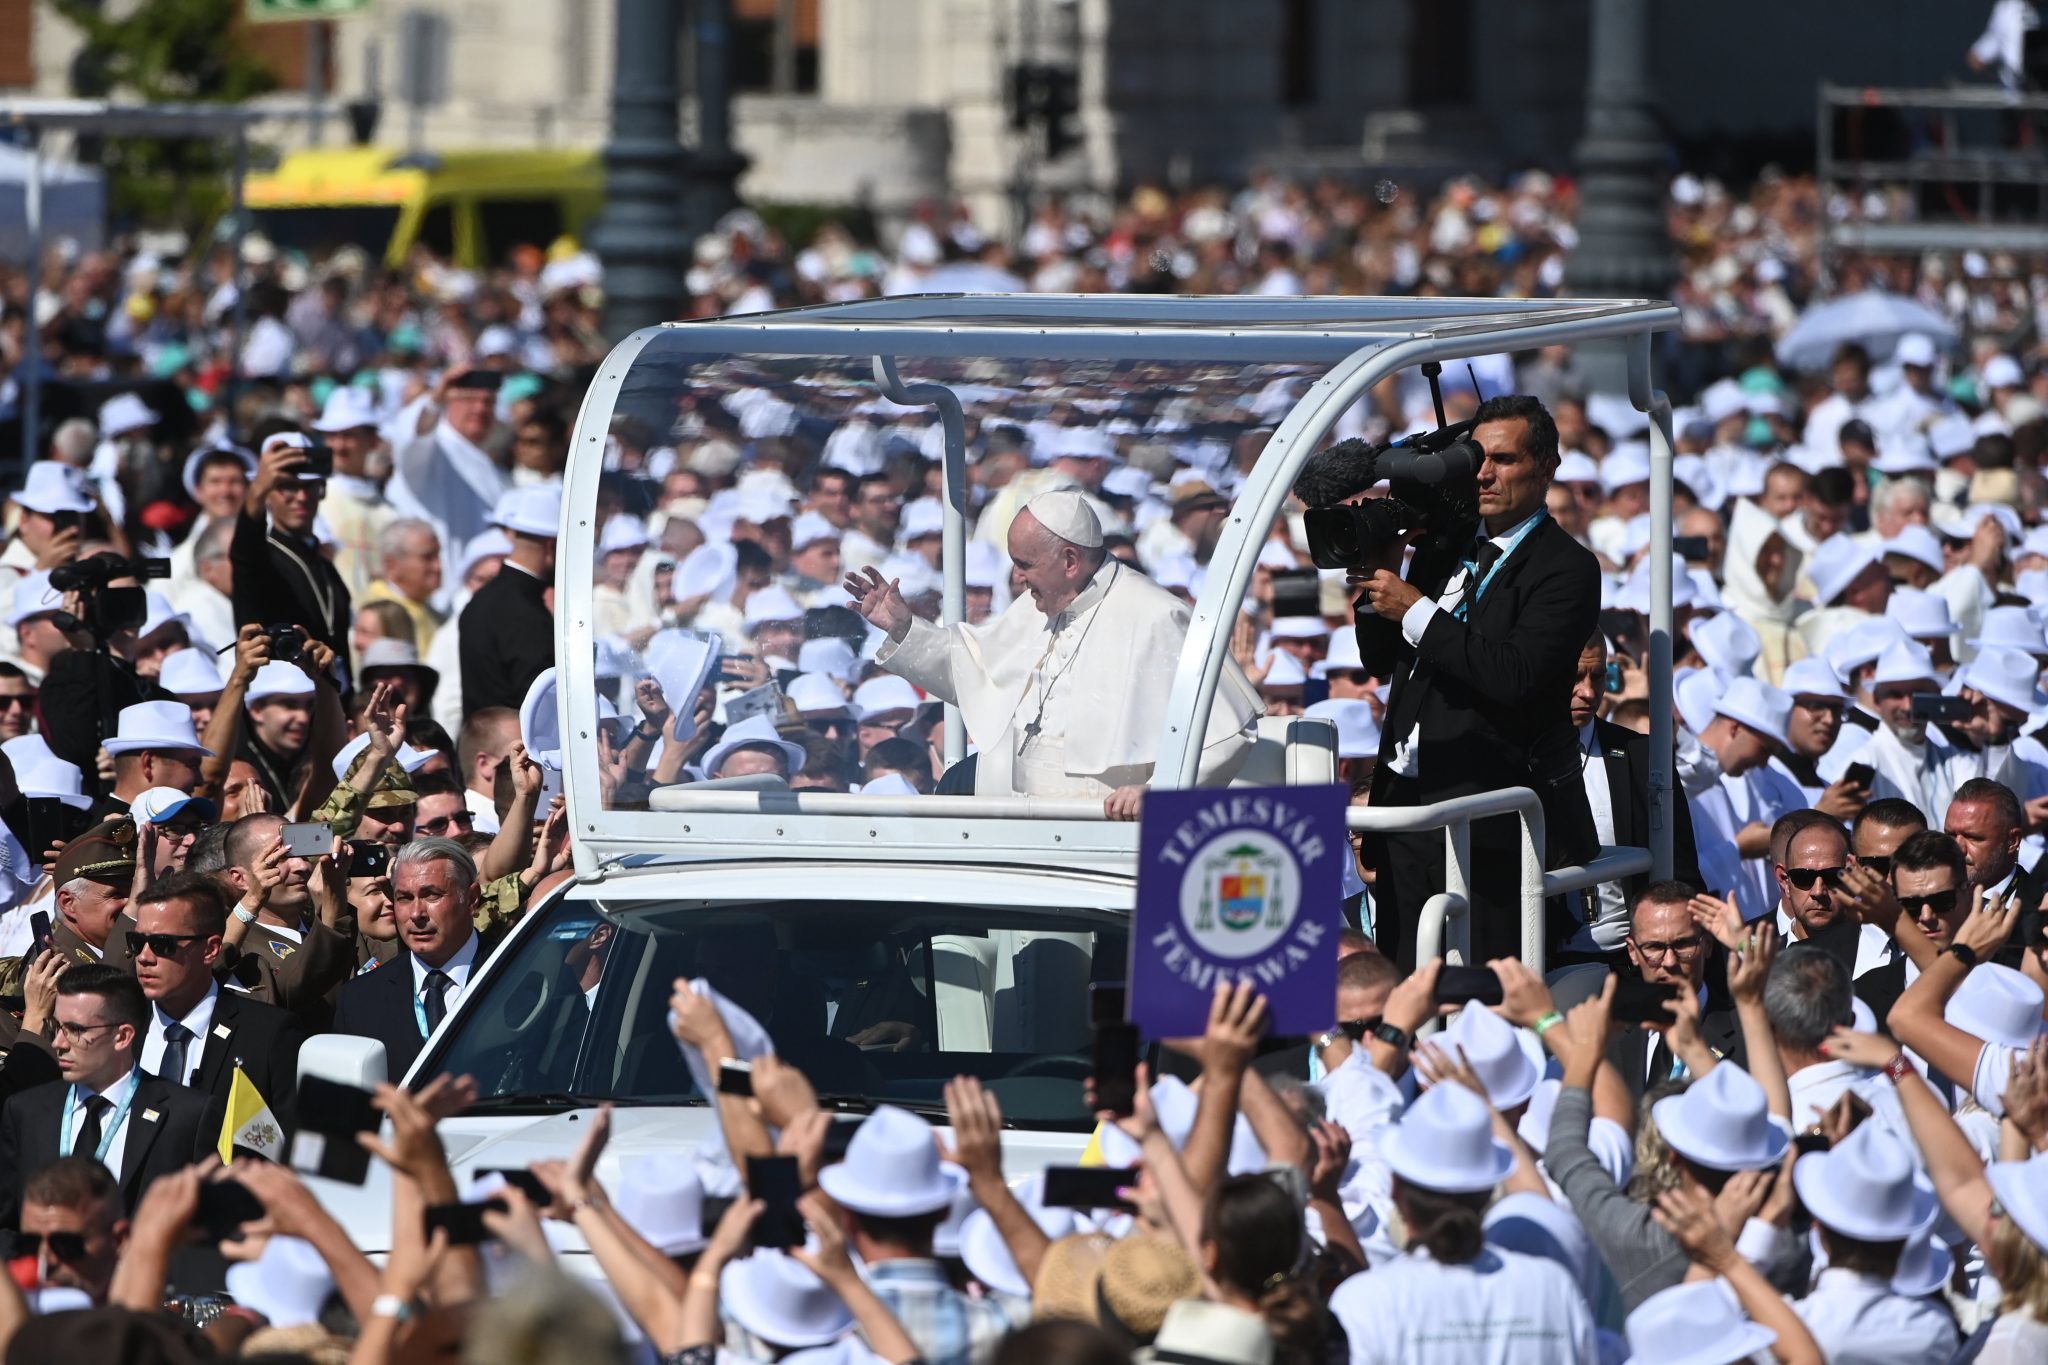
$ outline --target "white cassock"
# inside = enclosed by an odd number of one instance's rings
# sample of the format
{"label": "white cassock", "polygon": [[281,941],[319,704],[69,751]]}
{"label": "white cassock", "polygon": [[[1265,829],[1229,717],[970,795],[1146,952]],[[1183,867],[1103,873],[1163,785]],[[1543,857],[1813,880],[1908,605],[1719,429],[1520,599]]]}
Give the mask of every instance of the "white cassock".
{"label": "white cassock", "polygon": [[[985,623],[941,628],[919,618],[902,641],[884,646],[876,661],[926,692],[960,706],[968,734],[977,745],[976,792],[980,795],[1101,797],[1121,786],[1149,784],[1190,613],[1187,603],[1110,558],[1066,610],[1050,620],[1023,594]],[[1207,727],[1196,781],[1200,785],[1226,784],[1249,753],[1262,702],[1235,662],[1226,660]]]}
{"label": "white cassock", "polygon": [[459,585],[461,549],[488,528],[497,502],[512,483],[490,454],[460,435],[443,418],[431,433],[395,448],[393,472],[385,493],[397,515],[419,518],[436,527],[442,549],[445,585]]}

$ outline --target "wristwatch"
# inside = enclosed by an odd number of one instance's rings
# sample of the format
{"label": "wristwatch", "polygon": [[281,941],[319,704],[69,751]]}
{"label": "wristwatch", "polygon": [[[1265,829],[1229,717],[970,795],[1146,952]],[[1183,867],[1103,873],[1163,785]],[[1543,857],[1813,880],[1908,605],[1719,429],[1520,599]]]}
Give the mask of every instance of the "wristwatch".
{"label": "wristwatch", "polygon": [[1346,1036],[1339,1030],[1330,1030],[1319,1034],[1312,1040],[1315,1049],[1319,1053],[1335,1045],[1339,1039]]}
{"label": "wristwatch", "polygon": [[1911,1065],[1904,1051],[1899,1051],[1881,1069],[1883,1074],[1896,1084],[1902,1081],[1911,1071]]}
{"label": "wristwatch", "polygon": [[636,725],[632,733],[633,738],[645,741],[652,741],[660,738],[662,733],[661,726],[656,726],[650,731],[643,722],[641,725]]}
{"label": "wristwatch", "polygon": [[405,1300],[394,1294],[384,1293],[375,1297],[370,1308],[370,1316],[377,1318],[388,1318],[402,1324],[409,1320],[411,1313],[411,1305]]}
{"label": "wristwatch", "polygon": [[1381,1021],[1370,1030],[1373,1037],[1398,1050],[1406,1050],[1412,1045],[1413,1035],[1397,1026]]}
{"label": "wristwatch", "polygon": [[1966,944],[1958,942],[1951,944],[1942,951],[1946,954],[1952,956],[1966,967],[1972,969],[1979,964],[1979,958],[1976,952]]}

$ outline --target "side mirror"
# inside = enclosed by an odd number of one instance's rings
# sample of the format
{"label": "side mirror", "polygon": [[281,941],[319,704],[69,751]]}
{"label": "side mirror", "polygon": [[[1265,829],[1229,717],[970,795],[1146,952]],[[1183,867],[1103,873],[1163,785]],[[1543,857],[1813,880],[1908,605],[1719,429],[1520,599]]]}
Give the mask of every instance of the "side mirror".
{"label": "side mirror", "polygon": [[308,1039],[299,1051],[298,1076],[300,1080],[313,1076],[337,1083],[372,1090],[389,1079],[387,1049],[381,1041],[352,1035],[322,1034]]}

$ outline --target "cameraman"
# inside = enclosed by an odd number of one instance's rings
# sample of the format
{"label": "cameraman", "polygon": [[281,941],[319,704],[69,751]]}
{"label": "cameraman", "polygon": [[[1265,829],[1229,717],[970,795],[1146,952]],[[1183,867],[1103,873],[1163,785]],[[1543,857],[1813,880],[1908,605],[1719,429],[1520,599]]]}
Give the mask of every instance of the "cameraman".
{"label": "cameraman", "polygon": [[345,661],[352,608],[347,587],[332,564],[321,553],[314,525],[325,490],[325,476],[310,462],[312,443],[298,431],[273,427],[262,439],[260,463],[236,522],[231,548],[234,620],[237,626],[295,624]]}
{"label": "cameraman", "polygon": [[[1599,562],[1548,516],[1545,497],[1559,460],[1556,426],[1541,401],[1524,394],[1490,398],[1477,409],[1472,437],[1486,453],[1476,476],[1479,521],[1436,528],[1417,537],[1405,580],[1399,569],[1404,542],[1395,542],[1352,571],[1360,652],[1365,671],[1392,680],[1370,802],[1374,806],[1423,806],[1457,796],[1520,786],[1532,786],[1544,800],[1549,864],[1591,856],[1595,842],[1570,704],[1580,649],[1596,628],[1600,599]],[[1445,839],[1434,832],[1368,837],[1367,851],[1378,870],[1376,932],[1382,951],[1412,967],[1417,923],[1424,900],[1445,888]],[[1471,962],[1520,956],[1518,824],[1510,817],[1472,825]],[[1553,945],[1572,926],[1551,928]]]}

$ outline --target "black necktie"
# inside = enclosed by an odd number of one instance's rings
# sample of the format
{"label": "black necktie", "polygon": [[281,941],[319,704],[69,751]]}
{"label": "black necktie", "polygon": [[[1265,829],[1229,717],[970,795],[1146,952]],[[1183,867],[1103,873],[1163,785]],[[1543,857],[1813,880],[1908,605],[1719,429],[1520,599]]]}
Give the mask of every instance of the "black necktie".
{"label": "black necktie", "polygon": [[186,1083],[188,1044],[193,1036],[190,1030],[180,1023],[166,1024],[164,1031],[165,1045],[158,1073],[161,1078],[175,1084],[182,1085]]}
{"label": "black necktie", "polygon": [[1652,1086],[1661,1084],[1673,1078],[1676,1064],[1676,1059],[1667,1039],[1660,1035],[1657,1043],[1651,1055],[1647,1083]]}
{"label": "black necktie", "polygon": [[81,1098],[81,1104],[84,1112],[69,1154],[96,1157],[102,1134],[103,1117],[110,1104],[103,1096],[94,1095]]}
{"label": "black necktie", "polygon": [[427,974],[424,990],[424,1007],[429,1033],[437,1029],[445,1017],[447,1008],[445,998],[446,992],[453,983],[448,975],[437,969]]}
{"label": "black necktie", "polygon": [[1473,584],[1475,594],[1479,585],[1502,556],[1504,552],[1501,546],[1491,538],[1480,542],[1476,556]]}

